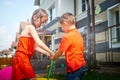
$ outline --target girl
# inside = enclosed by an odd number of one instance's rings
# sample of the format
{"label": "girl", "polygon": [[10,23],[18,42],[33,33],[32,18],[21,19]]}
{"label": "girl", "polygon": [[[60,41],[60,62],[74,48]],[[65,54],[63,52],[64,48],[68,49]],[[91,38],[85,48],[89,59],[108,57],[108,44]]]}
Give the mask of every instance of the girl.
{"label": "girl", "polygon": [[14,56],[12,64],[12,80],[36,80],[34,71],[30,62],[30,59],[34,52],[34,50],[36,50],[40,52],[44,53],[49,56],[52,56],[52,52],[40,39],[36,31],[36,28],[38,28],[48,20],[48,15],[46,11],[45,10],[40,8],[41,9],[38,9],[34,11],[31,19],[31,23],[27,22],[25,22],[25,25],[24,23],[23,28],[19,38],[18,45],[15,56]]}

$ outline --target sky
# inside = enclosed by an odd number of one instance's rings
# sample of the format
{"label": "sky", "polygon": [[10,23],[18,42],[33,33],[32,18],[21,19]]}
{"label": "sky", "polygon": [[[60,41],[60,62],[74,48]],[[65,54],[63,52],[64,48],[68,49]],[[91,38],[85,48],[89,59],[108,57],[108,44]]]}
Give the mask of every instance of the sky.
{"label": "sky", "polygon": [[29,19],[30,21],[31,17],[31,16],[33,12],[36,8],[39,8],[35,6],[34,5],[34,0],[0,0],[0,51],[4,49],[9,49],[11,47],[12,41],[15,41],[16,36],[16,32],[20,31],[19,30],[20,22],[23,21],[27,21]]}

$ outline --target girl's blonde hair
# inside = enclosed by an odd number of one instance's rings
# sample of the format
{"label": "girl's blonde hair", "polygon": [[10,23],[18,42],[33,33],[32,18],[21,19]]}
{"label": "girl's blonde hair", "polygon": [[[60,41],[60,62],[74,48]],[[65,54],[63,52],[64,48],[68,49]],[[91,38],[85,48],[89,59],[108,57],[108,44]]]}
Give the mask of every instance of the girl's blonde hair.
{"label": "girl's blonde hair", "polygon": [[41,18],[49,15],[47,14],[49,13],[45,12],[47,11],[41,8],[37,9],[33,12],[31,19],[31,22],[34,26],[34,21],[33,16],[36,15],[38,19],[39,17],[41,20]]}
{"label": "girl's blonde hair", "polygon": [[60,24],[64,24],[64,21],[71,25],[75,24],[76,23],[75,18],[72,13],[66,12],[68,13],[63,14],[60,18]]}

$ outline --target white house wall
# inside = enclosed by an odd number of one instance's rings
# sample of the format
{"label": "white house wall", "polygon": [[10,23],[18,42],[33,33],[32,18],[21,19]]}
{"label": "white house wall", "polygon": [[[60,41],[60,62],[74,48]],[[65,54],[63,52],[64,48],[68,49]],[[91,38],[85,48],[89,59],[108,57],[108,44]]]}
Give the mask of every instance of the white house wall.
{"label": "white house wall", "polygon": [[62,15],[62,14],[66,12],[70,12],[74,14],[74,0],[44,0],[44,2],[43,0],[40,6],[40,7],[45,9],[48,10],[49,10],[50,7],[54,4],[55,5],[56,13],[56,17],[58,17]]}
{"label": "white house wall", "polygon": [[66,12],[70,12],[74,14],[74,0],[56,0],[56,4],[57,16],[61,16],[62,14]]}
{"label": "white house wall", "polygon": [[47,10],[51,7],[52,3],[53,5],[56,0],[43,0],[41,4],[40,3],[40,8],[43,8]]}

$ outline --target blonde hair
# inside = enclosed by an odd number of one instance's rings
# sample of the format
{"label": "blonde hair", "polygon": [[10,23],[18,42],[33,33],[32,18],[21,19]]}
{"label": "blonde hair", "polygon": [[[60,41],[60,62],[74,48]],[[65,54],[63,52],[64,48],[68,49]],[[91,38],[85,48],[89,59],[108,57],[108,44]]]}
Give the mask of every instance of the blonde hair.
{"label": "blonde hair", "polygon": [[76,20],[75,22],[75,18],[72,13],[66,12],[68,13],[63,14],[60,18],[60,24],[64,24],[64,21],[71,25],[75,24]]}
{"label": "blonde hair", "polygon": [[49,15],[47,14],[49,13],[45,12],[47,11],[41,8],[37,9],[33,12],[31,19],[31,22],[34,26],[34,21],[33,16],[36,15],[38,19],[39,17],[41,20],[41,18]]}

